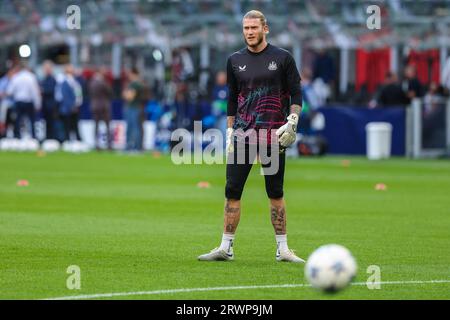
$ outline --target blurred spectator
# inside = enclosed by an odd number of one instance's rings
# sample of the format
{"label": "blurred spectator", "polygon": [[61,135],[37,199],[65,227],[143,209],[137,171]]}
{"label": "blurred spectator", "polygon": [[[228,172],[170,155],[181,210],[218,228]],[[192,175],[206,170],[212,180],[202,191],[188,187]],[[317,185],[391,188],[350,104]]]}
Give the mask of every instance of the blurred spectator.
{"label": "blurred spectator", "polygon": [[213,100],[212,107],[212,115],[216,118],[215,127],[220,130],[225,137],[227,125],[227,100],[228,96],[227,77],[226,72],[220,70],[216,75],[215,85],[213,89],[212,102]]}
{"label": "blurred spectator", "polygon": [[422,97],[424,93],[422,92],[424,91],[422,85],[418,79],[416,73],[416,69],[413,65],[409,65],[405,68],[404,75],[404,79],[402,85],[403,90],[407,97],[409,103],[412,99],[418,97]]}
{"label": "blurred spectator", "polygon": [[78,83],[79,84],[80,92],[79,97],[78,95],[77,100],[79,104],[79,109],[88,107],[89,97],[89,89],[87,79],[85,77],[81,68],[74,68],[73,74],[75,79]]}
{"label": "blurred spectator", "polygon": [[438,108],[442,108],[442,106],[445,102],[444,91],[443,87],[434,82],[432,82],[428,91],[424,97],[424,115],[427,116],[435,112]]}
{"label": "blurred spectator", "polygon": [[143,129],[141,120],[142,112],[145,103],[143,96],[144,87],[142,81],[136,68],[132,68],[129,74],[129,83],[127,87],[123,92],[123,96],[125,103],[124,113],[127,126],[126,139],[126,150],[130,151],[134,150],[137,151],[142,150]]}
{"label": "blurred spectator", "polygon": [[310,68],[305,68],[302,70],[301,77],[301,85],[302,89],[303,101],[305,103],[309,106],[310,109],[314,110],[322,106],[319,98],[316,91],[312,84],[312,73]]}
{"label": "blurred spectator", "polygon": [[203,117],[203,111],[205,116],[211,113],[211,109],[209,104],[203,104],[203,102],[199,100],[198,91],[198,87],[197,87],[191,83],[189,85],[185,83],[178,85],[178,87],[173,105],[173,110],[175,111],[173,124],[175,128],[184,128],[190,131],[194,131],[194,121],[201,121]]}
{"label": "blurred spectator", "polygon": [[[369,104],[369,107],[376,107],[376,103],[377,103],[375,99],[370,99],[371,95],[368,90],[367,83],[362,83],[360,86],[359,90],[357,92],[354,85],[349,85],[349,89],[347,93],[346,97],[344,97],[344,102],[349,102],[354,103],[357,105],[365,105]],[[375,95],[377,99],[377,94],[375,94]]]}
{"label": "blurred spectator", "polygon": [[194,74],[195,70],[194,71],[194,66],[191,55],[188,49],[184,48],[179,49],[175,49],[172,54],[173,54],[172,67],[172,80],[176,83],[181,83],[185,81]]}
{"label": "blurred spectator", "polygon": [[329,85],[324,82],[321,78],[317,78],[312,82],[312,86],[316,96],[317,100],[317,104],[321,106],[325,104],[326,104],[327,101],[331,94],[331,89]]}
{"label": "blurred spectator", "polygon": [[442,74],[442,85],[443,85],[445,90],[448,92],[450,91],[450,55],[446,60],[446,61],[443,67]]}
{"label": "blurred spectator", "polygon": [[35,112],[41,109],[41,97],[38,80],[34,74],[27,69],[24,63],[21,63],[18,67],[18,71],[11,79],[7,88],[7,95],[11,97],[14,102],[14,107],[16,111],[16,119],[14,127],[14,134],[15,138],[21,138],[21,124],[22,118],[28,118],[31,126],[31,136],[35,139]]}
{"label": "blurred spectator", "polygon": [[302,103],[302,107],[301,120],[299,124],[299,129],[298,131],[304,134],[308,134],[311,133],[311,121],[315,114],[315,110],[321,106],[321,102],[318,96],[312,83],[312,72],[310,68],[304,67],[301,73],[301,77]]}
{"label": "blurred spectator", "polygon": [[108,149],[111,149],[111,139],[110,124],[111,114],[110,107],[113,94],[110,86],[105,80],[104,75],[100,72],[96,72],[92,79],[89,87],[89,91],[91,99],[91,108],[93,116],[95,123],[95,141],[97,149],[99,149],[98,140],[98,132],[99,122],[103,120],[106,125],[107,133],[107,145]]}
{"label": "blurred spectator", "polygon": [[82,102],[82,90],[79,84],[74,77],[74,69],[70,64],[65,66],[65,73],[58,82],[55,91],[55,97],[59,104],[59,114],[64,126],[64,141],[71,140],[71,133],[74,132],[76,140],[82,141],[81,140],[78,127],[78,120],[79,108]]}
{"label": "blurred spectator", "polygon": [[408,99],[403,91],[396,74],[392,72],[387,72],[384,84],[380,91],[378,99],[378,106],[386,107],[393,106],[400,106],[408,104]]}
{"label": "blurred spectator", "polygon": [[12,68],[6,72],[0,79],[0,138],[6,137],[7,130],[9,125],[14,126],[15,118],[15,112],[13,100],[7,95],[7,88],[10,81],[16,70]]}
{"label": "blurred spectator", "polygon": [[45,61],[42,66],[43,70],[44,77],[40,83],[42,95],[42,114],[44,118],[46,125],[46,139],[55,139],[56,136],[55,131],[55,123],[57,115],[57,104],[55,98],[55,94],[56,80],[53,74],[53,63],[50,61]]}
{"label": "blurred spectator", "polygon": [[174,113],[173,126],[176,128],[184,128],[191,131],[191,125],[193,120],[192,107],[188,102],[187,93],[187,85],[183,83],[177,86],[177,90],[175,94],[175,99],[173,103],[173,109]]}
{"label": "blurred spectator", "polygon": [[329,85],[332,83],[335,77],[335,71],[334,62],[330,55],[329,55],[325,49],[320,49],[318,52],[316,57],[314,61],[313,70],[313,78],[314,80],[318,78],[322,79],[323,82]]}
{"label": "blurred spectator", "polygon": [[214,129],[212,128],[221,129],[217,127],[217,119],[212,113],[212,106],[210,101],[211,101],[210,97],[205,95],[201,95],[197,104],[197,115],[202,122],[202,128],[203,132],[204,132],[209,129]]}
{"label": "blurred spectator", "polygon": [[312,77],[314,90],[319,100],[319,104],[321,105],[325,104],[327,100],[330,96],[332,92],[332,87],[334,82],[335,74],[335,68],[333,59],[325,49],[319,49],[313,64],[313,73]]}
{"label": "blurred spectator", "polygon": [[157,123],[160,119],[163,113],[163,107],[155,97],[151,96],[145,107],[145,110],[146,118],[151,121]]}
{"label": "blurred spectator", "polygon": [[446,123],[446,108],[444,92],[444,88],[436,83],[432,82],[428,91],[424,98],[423,121],[423,146],[427,148],[445,148]]}

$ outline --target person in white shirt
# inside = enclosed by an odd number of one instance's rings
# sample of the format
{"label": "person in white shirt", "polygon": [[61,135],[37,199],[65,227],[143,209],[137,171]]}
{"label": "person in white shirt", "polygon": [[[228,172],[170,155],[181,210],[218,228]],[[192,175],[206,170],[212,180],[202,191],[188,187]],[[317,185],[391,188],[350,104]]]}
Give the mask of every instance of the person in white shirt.
{"label": "person in white shirt", "polygon": [[21,123],[24,117],[29,119],[31,126],[31,134],[34,139],[35,137],[35,124],[34,126],[36,112],[40,110],[41,106],[41,97],[39,85],[37,78],[32,72],[28,70],[24,64],[20,64],[18,67],[18,71],[11,79],[6,90],[7,95],[13,100],[17,116],[14,128],[14,137],[21,139]]}

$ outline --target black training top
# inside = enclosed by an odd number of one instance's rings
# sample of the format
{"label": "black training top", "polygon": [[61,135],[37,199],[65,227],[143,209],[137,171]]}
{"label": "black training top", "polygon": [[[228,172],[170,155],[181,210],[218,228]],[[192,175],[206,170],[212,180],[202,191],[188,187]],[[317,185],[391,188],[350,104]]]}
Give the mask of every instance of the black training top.
{"label": "black training top", "polygon": [[287,51],[269,44],[260,52],[254,53],[245,48],[232,54],[227,60],[227,77],[229,92],[227,112],[228,116],[235,116],[235,122],[233,128],[245,130],[250,129],[277,129],[286,122],[286,118],[289,113],[289,107],[293,104],[302,105],[300,78],[295,62],[291,54]]}

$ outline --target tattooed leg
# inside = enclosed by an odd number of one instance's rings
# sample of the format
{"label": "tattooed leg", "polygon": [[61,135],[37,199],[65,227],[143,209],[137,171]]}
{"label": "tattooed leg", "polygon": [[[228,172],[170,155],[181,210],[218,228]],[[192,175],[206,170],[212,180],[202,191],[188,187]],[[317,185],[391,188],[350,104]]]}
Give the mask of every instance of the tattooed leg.
{"label": "tattooed leg", "polygon": [[278,199],[270,199],[271,209],[271,220],[276,234],[275,236],[277,244],[276,259],[278,261],[284,261],[298,263],[305,263],[305,260],[297,256],[293,251],[289,249],[287,242],[286,227],[286,218],[285,203],[283,197]]}
{"label": "tattooed leg", "polygon": [[226,199],[225,203],[224,214],[224,233],[229,234],[234,234],[236,230],[239,223],[240,217],[240,200]]}
{"label": "tattooed leg", "polygon": [[271,213],[271,221],[275,231],[276,236],[277,235],[285,235],[286,233],[286,218],[285,203],[283,198],[279,198],[281,199],[270,199]]}

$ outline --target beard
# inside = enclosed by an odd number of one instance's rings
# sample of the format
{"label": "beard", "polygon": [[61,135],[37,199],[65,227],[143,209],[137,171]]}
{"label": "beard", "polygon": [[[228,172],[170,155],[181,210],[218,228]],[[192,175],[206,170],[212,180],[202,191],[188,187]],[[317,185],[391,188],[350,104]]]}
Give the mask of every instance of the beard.
{"label": "beard", "polygon": [[263,34],[261,33],[256,36],[256,43],[252,44],[249,44],[249,43],[245,37],[244,36],[244,40],[247,45],[248,46],[254,48],[259,46],[263,41]]}

